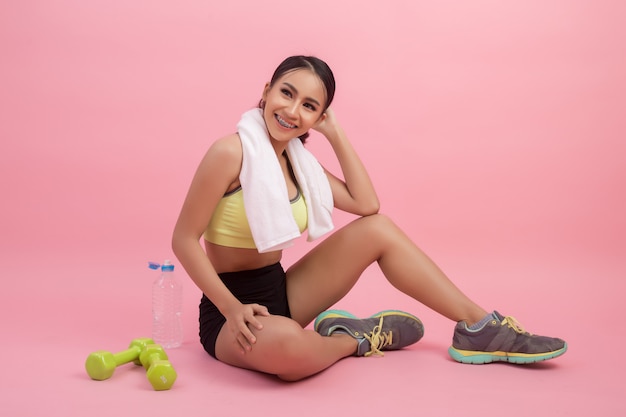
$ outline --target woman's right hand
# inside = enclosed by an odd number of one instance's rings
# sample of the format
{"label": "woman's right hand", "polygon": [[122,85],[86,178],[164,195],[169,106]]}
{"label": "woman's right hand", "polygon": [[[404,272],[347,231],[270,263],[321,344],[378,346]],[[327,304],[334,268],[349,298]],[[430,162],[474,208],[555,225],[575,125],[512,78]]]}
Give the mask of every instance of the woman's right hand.
{"label": "woman's right hand", "polygon": [[258,304],[240,304],[224,314],[226,321],[224,325],[233,338],[242,355],[252,350],[252,344],[256,343],[256,339],[249,326],[261,331],[263,326],[256,316],[269,316],[270,314],[266,307]]}

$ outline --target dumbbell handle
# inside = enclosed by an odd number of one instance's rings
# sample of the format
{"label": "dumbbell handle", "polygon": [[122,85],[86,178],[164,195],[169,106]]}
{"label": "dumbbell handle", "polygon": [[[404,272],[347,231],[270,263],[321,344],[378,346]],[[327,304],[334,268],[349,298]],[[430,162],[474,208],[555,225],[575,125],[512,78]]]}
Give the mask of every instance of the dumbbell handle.
{"label": "dumbbell handle", "polygon": [[125,364],[137,360],[141,352],[141,348],[137,346],[131,346],[126,350],[113,354],[116,365]]}

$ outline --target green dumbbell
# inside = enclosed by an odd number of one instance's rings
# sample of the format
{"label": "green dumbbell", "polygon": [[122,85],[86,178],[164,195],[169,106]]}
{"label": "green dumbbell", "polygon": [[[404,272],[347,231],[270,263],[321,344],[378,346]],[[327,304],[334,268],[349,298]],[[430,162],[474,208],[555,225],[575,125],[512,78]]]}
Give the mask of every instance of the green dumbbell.
{"label": "green dumbbell", "polygon": [[158,391],[170,389],[177,377],[176,372],[168,359],[168,356],[160,345],[153,344],[145,347],[140,354],[139,360],[146,370],[147,377],[153,388]]}
{"label": "green dumbbell", "polygon": [[117,366],[131,362],[133,362],[137,365],[141,365],[139,358],[141,353],[146,347],[154,344],[153,340],[149,338],[139,338],[133,340],[130,344],[127,350],[114,354],[107,351],[99,351],[91,353],[88,357],[85,363],[85,367],[88,374],[93,380],[106,380],[112,376]]}

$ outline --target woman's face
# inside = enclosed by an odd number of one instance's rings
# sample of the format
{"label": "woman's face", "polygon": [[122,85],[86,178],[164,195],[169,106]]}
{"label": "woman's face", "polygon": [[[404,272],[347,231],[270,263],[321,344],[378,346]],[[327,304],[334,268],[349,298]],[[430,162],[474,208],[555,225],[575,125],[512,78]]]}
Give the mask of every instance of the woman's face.
{"label": "woman's face", "polygon": [[315,73],[307,69],[299,69],[286,73],[271,86],[267,84],[264,90],[263,97],[265,104],[263,114],[269,133],[270,137],[278,141],[287,141],[300,136],[308,131],[319,122],[323,114],[326,94],[323,83]]}

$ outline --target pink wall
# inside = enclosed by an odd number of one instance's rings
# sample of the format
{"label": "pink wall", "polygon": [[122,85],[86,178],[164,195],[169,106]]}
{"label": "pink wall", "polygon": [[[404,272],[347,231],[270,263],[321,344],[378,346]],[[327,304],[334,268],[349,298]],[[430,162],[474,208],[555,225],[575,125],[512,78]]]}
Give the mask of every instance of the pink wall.
{"label": "pink wall", "polygon": [[[257,2],[143,1],[63,1],[4,2],[0,7],[2,54],[2,98],[0,112],[3,190],[3,251],[54,241],[54,249],[109,249],[125,243],[167,256],[169,233],[194,167],[213,139],[232,131],[240,112],[255,104],[276,63],[291,53],[315,54],[329,61],[338,79],[336,110],[370,169],[383,199],[383,208],[407,228],[419,230],[429,240],[453,240],[460,245],[488,240],[500,244],[545,242],[547,248],[564,244],[615,253],[626,232],[624,111],[625,81],[624,29],[619,27],[625,6],[620,2],[543,1],[415,2],[374,3],[321,1],[310,4],[289,1]],[[327,165],[334,166],[324,146],[313,144]]]}

